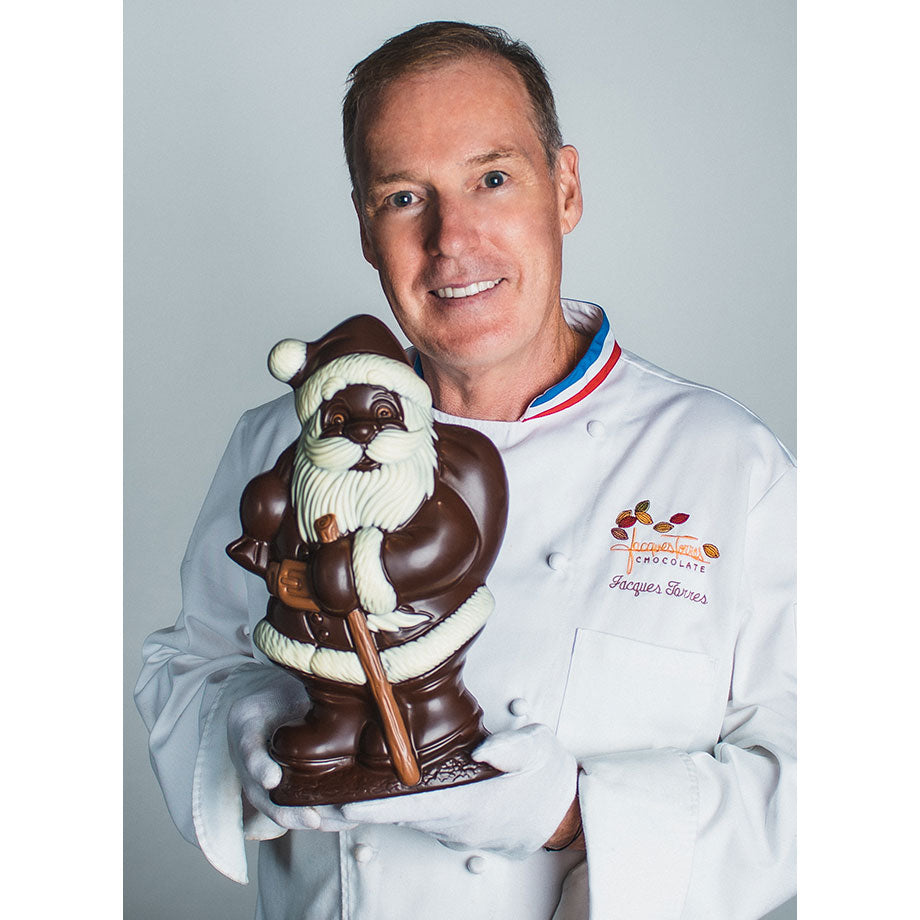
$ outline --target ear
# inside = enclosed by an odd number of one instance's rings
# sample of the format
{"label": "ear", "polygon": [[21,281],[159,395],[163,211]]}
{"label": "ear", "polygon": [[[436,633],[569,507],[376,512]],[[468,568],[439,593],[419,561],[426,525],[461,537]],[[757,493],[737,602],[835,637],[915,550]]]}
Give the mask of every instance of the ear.
{"label": "ear", "polygon": [[358,219],[360,236],[363,255],[367,262],[376,270],[378,270],[378,263],[365,226],[365,216],[357,192],[352,190],[351,197]]}
{"label": "ear", "polygon": [[570,145],[561,147],[557,157],[555,177],[558,193],[558,201],[561,226],[563,234],[571,232],[579,222],[583,212],[583,202],[578,165],[579,159],[577,149]]}

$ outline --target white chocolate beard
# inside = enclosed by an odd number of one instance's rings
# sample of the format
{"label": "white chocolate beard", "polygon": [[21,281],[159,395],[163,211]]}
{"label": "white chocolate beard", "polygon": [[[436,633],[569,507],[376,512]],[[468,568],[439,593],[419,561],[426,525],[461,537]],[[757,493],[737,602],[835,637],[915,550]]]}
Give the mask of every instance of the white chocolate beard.
{"label": "white chocolate beard", "polygon": [[[436,439],[430,414],[419,410],[407,399],[402,407],[411,430],[384,429],[364,448],[344,437],[319,438],[319,410],[306,424],[295,453],[291,495],[301,537],[308,542],[316,542],[315,522],[324,515],[333,514],[342,534],[353,534],[352,571],[358,599],[371,630],[397,631],[424,622],[428,616],[397,609],[398,599],[383,566],[382,549],[385,532],[395,530],[410,520],[434,491],[437,466]],[[381,464],[378,469],[366,471],[350,469],[365,455]]]}
{"label": "white chocolate beard", "polygon": [[291,492],[301,537],[309,543],[318,539],[314,526],[316,519],[327,514],[334,514],[340,531],[345,535],[364,527],[377,527],[385,531],[394,530],[409,520],[434,491],[437,457],[432,434],[422,429],[410,432],[391,430],[379,433],[367,448],[367,455],[381,464],[379,468],[367,471],[357,471],[350,468],[361,459],[363,452],[360,446],[344,438],[317,439],[304,433],[295,453]]}

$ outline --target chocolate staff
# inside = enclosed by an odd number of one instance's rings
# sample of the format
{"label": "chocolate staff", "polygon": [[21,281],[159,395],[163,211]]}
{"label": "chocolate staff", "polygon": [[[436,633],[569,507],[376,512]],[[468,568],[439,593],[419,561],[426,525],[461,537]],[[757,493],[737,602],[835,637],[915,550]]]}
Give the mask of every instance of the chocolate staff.
{"label": "chocolate staff", "polygon": [[[352,641],[375,700],[382,722],[387,746],[392,758],[397,776],[405,786],[414,786],[419,782],[421,774],[406,728],[363,613],[358,607],[347,614],[347,622]],[[321,543],[332,543],[341,536],[334,513],[317,518],[314,526]]]}

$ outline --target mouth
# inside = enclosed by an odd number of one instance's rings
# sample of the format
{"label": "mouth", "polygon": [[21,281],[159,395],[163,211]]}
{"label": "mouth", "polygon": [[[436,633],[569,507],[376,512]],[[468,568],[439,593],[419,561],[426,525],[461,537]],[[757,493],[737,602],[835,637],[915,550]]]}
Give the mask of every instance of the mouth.
{"label": "mouth", "polygon": [[464,286],[448,286],[431,291],[438,299],[461,299],[476,295],[496,287],[504,279],[500,278],[494,280],[476,281]]}
{"label": "mouth", "polygon": [[360,460],[351,467],[351,470],[365,472],[377,469],[380,467],[380,463],[374,460],[365,454],[364,454]]}

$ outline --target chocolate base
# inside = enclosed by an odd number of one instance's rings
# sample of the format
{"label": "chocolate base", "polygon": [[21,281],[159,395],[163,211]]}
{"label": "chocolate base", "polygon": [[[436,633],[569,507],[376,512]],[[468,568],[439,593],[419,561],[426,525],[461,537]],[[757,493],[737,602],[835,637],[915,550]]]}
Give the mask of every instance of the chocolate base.
{"label": "chocolate base", "polygon": [[490,765],[473,761],[467,752],[459,752],[445,761],[422,768],[422,777],[417,785],[410,787],[401,783],[394,773],[384,773],[370,770],[356,763],[323,775],[300,773],[284,765],[282,783],[271,792],[270,797],[275,804],[286,806],[307,806],[327,804],[333,805],[422,792],[466,784],[500,775],[500,771]]}

